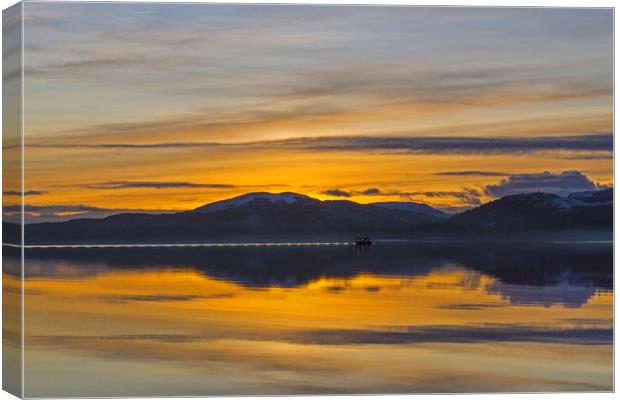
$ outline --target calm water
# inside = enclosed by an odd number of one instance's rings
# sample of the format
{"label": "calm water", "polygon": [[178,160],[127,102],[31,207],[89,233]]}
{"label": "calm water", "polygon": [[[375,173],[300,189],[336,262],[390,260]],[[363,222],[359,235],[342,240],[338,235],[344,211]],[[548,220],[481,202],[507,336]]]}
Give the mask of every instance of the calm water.
{"label": "calm water", "polygon": [[[611,244],[561,243],[541,245],[418,244],[410,242],[384,242],[363,251],[348,245],[155,248],[58,248],[26,250],[25,315],[25,396],[61,396],[170,395],[529,391],[612,390],[612,286],[613,260]],[[4,274],[5,302],[17,301],[19,262],[12,249],[5,249]]]}

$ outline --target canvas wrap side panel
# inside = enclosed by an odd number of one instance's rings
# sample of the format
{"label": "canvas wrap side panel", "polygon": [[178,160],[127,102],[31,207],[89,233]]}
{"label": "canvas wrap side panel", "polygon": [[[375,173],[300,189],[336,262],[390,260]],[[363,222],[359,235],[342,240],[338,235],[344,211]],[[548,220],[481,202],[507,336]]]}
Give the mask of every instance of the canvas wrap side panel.
{"label": "canvas wrap side panel", "polygon": [[2,42],[3,60],[3,138],[3,292],[3,333],[2,338],[3,352],[2,365],[3,390],[22,398],[22,353],[23,349],[22,312],[23,291],[22,270],[22,214],[23,210],[22,131],[22,91],[23,83],[22,64],[23,56],[22,33],[23,15],[21,2],[3,11],[3,38]]}

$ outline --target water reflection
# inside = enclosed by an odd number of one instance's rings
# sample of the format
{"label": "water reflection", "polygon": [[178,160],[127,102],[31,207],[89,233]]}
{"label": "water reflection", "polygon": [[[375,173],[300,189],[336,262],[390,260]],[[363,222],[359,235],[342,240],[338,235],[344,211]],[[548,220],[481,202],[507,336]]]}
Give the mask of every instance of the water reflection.
{"label": "water reflection", "polygon": [[[612,252],[610,244],[561,244],[520,247],[499,245],[439,244],[381,243],[361,253],[351,246],[212,248],[28,249],[25,274],[26,396],[196,395],[229,394],[355,393],[571,390],[612,390]],[[5,256],[5,287],[17,282],[19,264]]]}

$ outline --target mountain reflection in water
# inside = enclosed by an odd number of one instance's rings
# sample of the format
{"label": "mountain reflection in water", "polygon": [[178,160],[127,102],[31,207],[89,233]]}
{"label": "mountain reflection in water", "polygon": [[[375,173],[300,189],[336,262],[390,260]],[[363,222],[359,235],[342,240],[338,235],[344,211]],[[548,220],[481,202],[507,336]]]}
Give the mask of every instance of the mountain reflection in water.
{"label": "mountain reflection in water", "polygon": [[[406,242],[384,242],[360,252],[352,246],[280,247],[25,249],[26,396],[178,395],[510,391],[612,390],[613,257],[611,244],[441,244]],[[16,301],[20,273],[17,250],[5,248],[4,284],[9,300]]]}

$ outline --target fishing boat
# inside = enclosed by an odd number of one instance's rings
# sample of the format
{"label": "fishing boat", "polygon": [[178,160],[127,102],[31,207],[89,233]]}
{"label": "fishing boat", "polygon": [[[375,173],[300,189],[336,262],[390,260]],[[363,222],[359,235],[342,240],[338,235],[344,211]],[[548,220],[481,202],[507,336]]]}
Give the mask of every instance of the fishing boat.
{"label": "fishing boat", "polygon": [[372,244],[372,242],[368,235],[357,235],[354,242],[356,246],[368,246]]}

